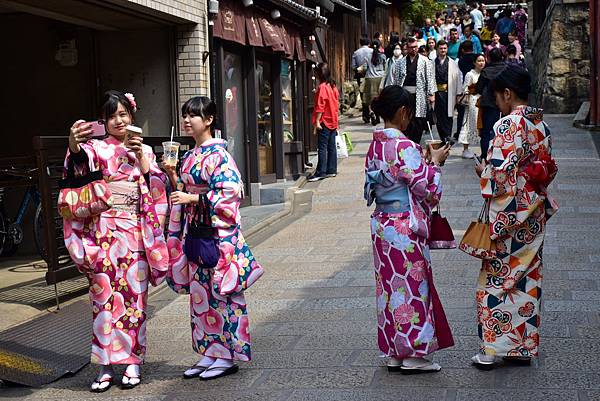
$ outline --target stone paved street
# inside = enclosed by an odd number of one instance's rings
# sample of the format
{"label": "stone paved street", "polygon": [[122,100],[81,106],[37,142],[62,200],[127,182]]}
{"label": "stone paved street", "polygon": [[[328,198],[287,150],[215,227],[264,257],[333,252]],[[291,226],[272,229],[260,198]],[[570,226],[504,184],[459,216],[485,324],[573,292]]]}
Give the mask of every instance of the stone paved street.
{"label": "stone paved street", "polygon": [[[148,361],[143,368],[144,384],[128,393],[114,387],[107,394],[93,395],[86,390],[96,370],[88,366],[76,375],[40,389],[9,388],[0,390],[0,398],[36,400],[48,399],[65,400],[260,400],[264,401],[357,400],[503,400],[584,401],[600,399],[600,373],[598,357],[600,353],[600,237],[597,232],[600,222],[600,162],[589,133],[571,128],[571,117],[556,116],[546,118],[554,135],[555,154],[561,171],[552,189],[563,209],[549,223],[544,252],[545,259],[541,354],[537,367],[501,367],[488,373],[471,367],[469,358],[477,351],[474,292],[479,262],[456,250],[432,252],[435,280],[455,335],[456,347],[435,354],[435,360],[444,367],[439,374],[415,376],[389,374],[378,356],[373,272],[369,230],[369,213],[362,198],[364,156],[370,139],[369,127],[347,125],[356,146],[354,153],[340,165],[338,178],[307,184],[306,189],[314,189],[313,211],[254,248],[256,256],[264,265],[267,274],[247,293],[253,339],[253,362],[243,365],[238,375],[211,382],[181,379],[181,373],[198,359],[191,351],[187,298],[174,295],[167,288],[151,298],[155,311],[148,327],[149,342]],[[459,236],[479,211],[481,200],[472,161],[460,159],[457,148],[444,167],[442,212],[446,216]]]}

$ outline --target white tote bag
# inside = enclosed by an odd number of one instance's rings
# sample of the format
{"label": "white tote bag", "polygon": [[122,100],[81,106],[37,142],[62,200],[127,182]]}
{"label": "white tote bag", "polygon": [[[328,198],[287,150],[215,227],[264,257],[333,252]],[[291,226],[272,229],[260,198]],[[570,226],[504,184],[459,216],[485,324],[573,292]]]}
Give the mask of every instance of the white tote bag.
{"label": "white tote bag", "polygon": [[348,152],[346,143],[344,139],[341,135],[336,135],[336,140],[337,158],[347,158],[348,156]]}

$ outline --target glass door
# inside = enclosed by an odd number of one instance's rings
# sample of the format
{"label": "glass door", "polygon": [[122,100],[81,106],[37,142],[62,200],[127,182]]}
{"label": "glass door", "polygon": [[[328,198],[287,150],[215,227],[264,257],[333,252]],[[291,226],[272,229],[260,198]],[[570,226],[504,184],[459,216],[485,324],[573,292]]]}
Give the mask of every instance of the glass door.
{"label": "glass door", "polygon": [[246,97],[244,93],[243,70],[242,56],[235,53],[224,50],[223,65],[223,82],[222,89],[225,102],[226,116],[225,127],[228,145],[228,150],[233,156],[240,172],[246,186],[248,181],[247,168],[247,163],[246,140],[244,126],[244,106],[243,102]]}
{"label": "glass door", "polygon": [[258,143],[259,175],[264,183],[263,177],[272,176],[274,182],[275,166],[274,162],[273,139],[272,106],[273,99],[272,76],[271,64],[265,60],[257,58],[256,63],[256,79],[259,96],[257,115],[258,125]]}

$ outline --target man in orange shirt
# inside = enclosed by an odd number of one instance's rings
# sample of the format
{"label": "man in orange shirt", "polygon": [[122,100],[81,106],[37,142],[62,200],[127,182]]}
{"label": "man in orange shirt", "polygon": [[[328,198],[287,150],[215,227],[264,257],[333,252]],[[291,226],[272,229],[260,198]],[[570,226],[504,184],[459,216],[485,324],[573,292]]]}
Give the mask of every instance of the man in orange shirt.
{"label": "man in orange shirt", "polygon": [[337,159],[336,140],[337,130],[339,126],[338,118],[339,104],[339,94],[334,80],[331,78],[329,68],[327,63],[319,63],[314,69],[316,77],[320,82],[315,94],[315,105],[312,118],[313,130],[313,134],[318,136],[318,160],[316,172],[307,180],[311,182],[321,180],[328,177],[335,177],[337,174]]}

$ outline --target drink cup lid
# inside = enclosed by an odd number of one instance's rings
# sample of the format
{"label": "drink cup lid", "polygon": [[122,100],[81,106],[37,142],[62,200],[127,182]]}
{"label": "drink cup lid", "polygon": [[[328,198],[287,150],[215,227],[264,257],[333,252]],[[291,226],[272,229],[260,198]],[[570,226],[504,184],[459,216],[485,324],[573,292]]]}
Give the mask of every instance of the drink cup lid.
{"label": "drink cup lid", "polygon": [[171,141],[166,141],[162,143],[164,147],[165,146],[180,146],[180,143],[179,142]]}
{"label": "drink cup lid", "polygon": [[142,128],[132,125],[128,125],[127,127],[126,125],[126,130],[136,133],[141,135],[143,131],[142,132]]}

